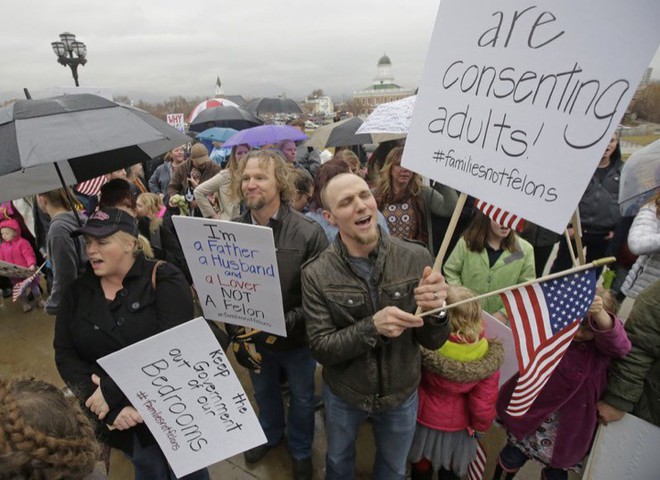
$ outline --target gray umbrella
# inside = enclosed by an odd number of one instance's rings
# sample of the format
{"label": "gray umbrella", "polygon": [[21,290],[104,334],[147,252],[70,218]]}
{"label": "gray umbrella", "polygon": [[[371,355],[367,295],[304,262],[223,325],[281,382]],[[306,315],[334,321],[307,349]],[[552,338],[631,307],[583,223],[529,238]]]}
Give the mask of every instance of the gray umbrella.
{"label": "gray umbrella", "polygon": [[239,107],[227,106],[217,106],[205,110],[195,117],[189,128],[191,131],[200,132],[213,127],[228,128],[232,128],[238,131],[257,126],[262,125],[263,121],[250,112]]}
{"label": "gray umbrella", "polygon": [[0,108],[0,202],[58,188],[63,184],[72,185],[127,166],[153,158],[189,141],[188,137],[161,120],[141,110],[116,103],[98,96],[86,94],[75,94],[36,100],[21,100],[7,107]]}
{"label": "gray umbrella", "polygon": [[246,105],[245,109],[258,115],[265,114],[275,114],[279,113],[288,114],[302,114],[303,112],[300,106],[293,99],[274,97],[261,97],[251,101]]}

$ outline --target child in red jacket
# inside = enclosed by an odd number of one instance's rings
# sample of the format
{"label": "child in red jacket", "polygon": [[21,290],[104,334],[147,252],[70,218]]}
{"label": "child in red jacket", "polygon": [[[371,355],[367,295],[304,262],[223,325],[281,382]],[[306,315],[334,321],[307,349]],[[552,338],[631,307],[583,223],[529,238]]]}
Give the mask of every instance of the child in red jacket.
{"label": "child in red jacket", "polygon": [[[447,311],[452,330],[449,340],[437,351],[422,349],[422,376],[419,388],[419,404],[416,430],[409,456],[412,466],[412,480],[430,480],[435,470],[439,470],[438,479],[457,479],[464,476],[477,451],[477,440],[491,425],[496,415],[495,404],[497,397],[500,367],[504,357],[504,351],[500,342],[483,338],[482,310],[478,301],[467,303]],[[446,301],[450,304],[474,297],[472,291],[460,286],[450,286]]]}
{"label": "child in red jacket", "polygon": [[[0,260],[20,266],[29,268],[33,270],[36,268],[36,258],[35,253],[27,239],[21,238],[19,223],[13,219],[7,219],[0,222],[0,232],[2,239],[0,246]],[[24,312],[28,312],[33,309],[28,298],[31,292],[41,308],[43,308],[43,301],[37,280],[24,293],[21,297]],[[19,278],[11,278],[11,284],[15,285],[23,280]]]}

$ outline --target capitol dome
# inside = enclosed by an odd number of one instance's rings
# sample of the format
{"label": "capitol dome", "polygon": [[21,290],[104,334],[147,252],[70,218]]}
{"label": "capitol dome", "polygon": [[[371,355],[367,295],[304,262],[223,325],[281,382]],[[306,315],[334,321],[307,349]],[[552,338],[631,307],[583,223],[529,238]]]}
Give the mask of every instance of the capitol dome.
{"label": "capitol dome", "polygon": [[379,59],[377,66],[387,65],[391,65],[391,61],[389,57],[385,54]]}

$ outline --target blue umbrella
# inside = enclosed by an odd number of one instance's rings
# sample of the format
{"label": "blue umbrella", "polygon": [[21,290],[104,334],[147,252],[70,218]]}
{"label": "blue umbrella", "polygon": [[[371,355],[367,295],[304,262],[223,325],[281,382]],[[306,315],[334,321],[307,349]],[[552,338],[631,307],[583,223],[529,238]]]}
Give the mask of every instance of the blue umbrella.
{"label": "blue umbrella", "polygon": [[281,125],[264,125],[246,129],[239,132],[232,136],[223,146],[228,147],[232,147],[236,145],[245,144],[255,147],[278,143],[285,140],[298,141],[305,140],[309,137],[293,126]]}
{"label": "blue umbrella", "polygon": [[200,133],[196,135],[196,138],[203,140],[211,141],[224,142],[234,135],[238,130],[231,128],[213,127],[207,129]]}

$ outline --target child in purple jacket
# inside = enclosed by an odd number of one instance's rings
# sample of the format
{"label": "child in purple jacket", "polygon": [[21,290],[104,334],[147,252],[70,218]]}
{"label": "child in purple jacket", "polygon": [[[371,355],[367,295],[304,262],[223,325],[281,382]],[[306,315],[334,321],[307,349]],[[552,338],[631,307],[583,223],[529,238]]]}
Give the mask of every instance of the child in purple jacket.
{"label": "child in purple jacket", "polygon": [[[36,255],[29,242],[21,236],[20,227],[17,221],[12,218],[0,221],[0,233],[2,240],[0,244],[0,260],[33,270],[36,268]],[[44,307],[38,281],[34,281],[28,289],[21,296],[24,312],[28,312],[33,309],[28,298],[31,292],[40,308]],[[15,285],[23,280],[19,278],[11,278],[11,284]]]}
{"label": "child in purple jacket", "polygon": [[511,479],[530,457],[546,465],[541,478],[545,480],[567,480],[569,469],[577,469],[579,463],[589,451],[597,426],[596,404],[605,391],[607,380],[607,368],[611,358],[624,356],[630,351],[631,345],[620,320],[607,311],[615,311],[611,295],[606,294],[607,306],[601,296],[596,296],[583,323],[548,382],[525,415],[520,418],[507,415],[506,410],[518,378],[518,374],[503,385],[498,398],[497,407],[498,414],[508,433],[508,443],[500,453],[493,479]]}

